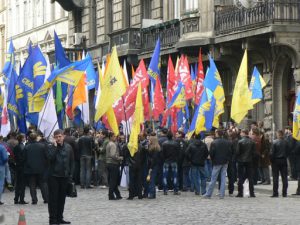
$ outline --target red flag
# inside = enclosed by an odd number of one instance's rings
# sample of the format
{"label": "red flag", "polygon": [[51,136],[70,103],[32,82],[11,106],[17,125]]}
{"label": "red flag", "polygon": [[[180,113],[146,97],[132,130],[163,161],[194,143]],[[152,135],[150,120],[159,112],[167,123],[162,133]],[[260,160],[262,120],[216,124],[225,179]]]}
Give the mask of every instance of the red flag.
{"label": "red flag", "polygon": [[148,92],[149,78],[147,72],[146,67],[143,60],[141,60],[139,65],[136,71],[132,81],[124,96],[125,101],[126,115],[129,118],[133,115],[135,107],[135,103],[137,92],[139,82],[141,82],[142,94],[144,109],[144,118],[146,119],[150,119],[149,106],[149,97]]}
{"label": "red flag", "polygon": [[170,56],[169,57],[168,62],[167,79],[167,99],[168,103],[172,98],[174,93],[174,86],[176,81],[175,72],[174,66]]}
{"label": "red flag", "polygon": [[194,101],[197,106],[200,102],[201,97],[204,90],[203,82],[204,78],[204,72],[202,58],[202,54],[201,49],[200,47],[199,53],[198,66],[198,70],[196,80],[196,85],[195,96]]}
{"label": "red flag", "polygon": [[159,115],[163,113],[164,112],[165,102],[164,96],[159,77],[157,77],[155,86],[154,95],[153,112],[153,117],[156,121],[157,120],[159,119]]}
{"label": "red flag", "polygon": [[189,66],[188,61],[186,56],[182,55],[180,61],[178,70],[180,78],[182,82],[185,86],[185,96],[186,100],[193,98],[194,96],[192,85],[192,82],[190,74]]}

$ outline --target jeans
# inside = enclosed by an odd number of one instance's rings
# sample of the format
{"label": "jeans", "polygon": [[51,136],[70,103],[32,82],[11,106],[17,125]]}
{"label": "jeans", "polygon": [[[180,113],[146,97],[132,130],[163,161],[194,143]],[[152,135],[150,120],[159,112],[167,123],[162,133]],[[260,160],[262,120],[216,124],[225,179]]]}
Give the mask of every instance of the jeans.
{"label": "jeans", "polygon": [[183,190],[187,190],[191,187],[190,174],[190,167],[183,167]]}
{"label": "jeans", "polygon": [[201,188],[201,193],[203,196],[206,192],[206,182],[205,169],[204,167],[196,166],[192,166],[191,169],[191,182],[193,185],[195,189],[195,193],[200,194],[200,186]]}
{"label": "jeans", "polygon": [[0,201],[1,203],[1,199],[3,191],[5,178],[5,165],[1,166],[3,165],[0,165]]}
{"label": "jeans", "polygon": [[63,221],[63,215],[66,196],[67,188],[68,178],[51,176],[48,178],[49,196],[49,201],[48,205],[49,219],[50,224],[58,224],[62,219]]}
{"label": "jeans", "polygon": [[8,184],[12,184],[12,179],[10,170],[9,165],[7,162],[5,165],[5,175],[6,181]]}
{"label": "jeans", "polygon": [[212,172],[212,163],[210,159],[206,159],[205,164],[205,173],[207,181],[210,181],[211,180]]}
{"label": "jeans", "polygon": [[254,194],[253,174],[253,169],[252,162],[239,162],[238,165],[238,195],[243,196],[243,185],[246,179],[248,178],[249,182],[249,188],[250,196],[253,196]]}
{"label": "jeans", "polygon": [[155,185],[156,179],[158,172],[158,166],[157,166],[153,167],[153,168],[150,174],[149,190],[149,197],[155,198],[156,196],[156,187]]}
{"label": "jeans", "polygon": [[287,195],[288,181],[288,177],[287,179],[288,174],[287,165],[287,160],[284,158],[280,159],[275,159],[272,161],[272,165],[273,183],[273,195],[278,195],[279,177],[279,172],[280,172],[282,180],[282,186],[283,184],[282,191],[282,195]]}
{"label": "jeans", "polygon": [[90,156],[81,156],[80,161],[80,183],[82,187],[89,187],[91,182],[91,161],[92,157]]}
{"label": "jeans", "polygon": [[220,196],[222,199],[225,195],[225,191],[226,173],[228,165],[229,164],[224,164],[222,165],[214,165],[213,167],[211,181],[208,188],[206,195],[206,196],[211,197],[213,193],[214,188],[219,175],[220,175],[221,180],[220,191]]}
{"label": "jeans", "polygon": [[118,188],[118,183],[120,174],[119,173],[119,167],[118,165],[109,163],[110,164],[107,164],[108,175],[109,189],[109,199],[111,200],[116,198],[120,198],[121,196],[121,195]]}
{"label": "jeans", "polygon": [[167,177],[169,172],[170,166],[173,174],[174,191],[174,192],[178,192],[178,186],[177,171],[178,173],[177,163],[175,162],[170,162],[168,163],[164,163],[163,166],[163,184],[164,192],[167,192],[168,188]]}

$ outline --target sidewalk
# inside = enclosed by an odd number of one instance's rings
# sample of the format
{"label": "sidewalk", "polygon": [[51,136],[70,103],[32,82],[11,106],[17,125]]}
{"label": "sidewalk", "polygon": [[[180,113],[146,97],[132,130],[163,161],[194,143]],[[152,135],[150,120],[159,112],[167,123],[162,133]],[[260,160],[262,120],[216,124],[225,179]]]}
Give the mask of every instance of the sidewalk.
{"label": "sidewalk", "polygon": [[[270,185],[255,185],[254,187],[254,191],[257,192],[261,193],[268,194],[272,195],[273,193],[273,185],[272,180]],[[295,194],[298,186],[298,181],[290,181],[289,179],[288,184],[288,195],[290,195]],[[279,194],[281,194],[282,187],[282,183],[280,178],[279,183]],[[294,196],[297,197],[299,196]],[[300,196],[299,197],[300,199]]]}

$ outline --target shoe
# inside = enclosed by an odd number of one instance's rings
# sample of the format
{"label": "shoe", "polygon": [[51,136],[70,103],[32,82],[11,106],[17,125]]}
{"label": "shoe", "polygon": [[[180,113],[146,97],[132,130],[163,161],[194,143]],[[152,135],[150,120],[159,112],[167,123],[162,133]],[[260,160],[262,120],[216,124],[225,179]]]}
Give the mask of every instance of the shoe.
{"label": "shoe", "polygon": [[249,198],[255,198],[256,197],[255,194],[250,194]]}
{"label": "shoe", "polygon": [[202,198],[205,199],[211,199],[211,197],[207,195],[203,195]]}
{"label": "shoe", "polygon": [[287,194],[282,194],[282,197],[287,197]]}
{"label": "shoe", "polygon": [[120,196],[116,197],[116,200],[121,200],[122,198],[123,197]]}
{"label": "shoe", "polygon": [[3,205],[4,203],[0,201],[0,205]]}
{"label": "shoe", "polygon": [[300,193],[294,193],[296,194],[291,194],[294,196],[300,195]]}
{"label": "shoe", "polygon": [[32,205],[36,205],[38,203],[36,202],[32,202]]}
{"label": "shoe", "polygon": [[21,201],[18,203],[24,205],[29,204],[29,203],[23,200],[24,201]]}
{"label": "shoe", "polygon": [[200,195],[200,193],[199,192],[195,192],[195,195]]}
{"label": "shoe", "polygon": [[164,195],[168,195],[168,191],[167,193],[165,190]]}
{"label": "shoe", "polygon": [[280,197],[278,195],[278,194],[273,194],[273,195],[269,197],[274,198]]}
{"label": "shoe", "polygon": [[180,195],[181,193],[177,191],[176,192],[175,190],[174,195]]}
{"label": "shoe", "polygon": [[81,186],[81,189],[85,189],[85,186]]}
{"label": "shoe", "polygon": [[109,198],[109,200],[118,200],[115,198]]}
{"label": "shoe", "polygon": [[234,197],[243,198],[243,195],[239,194]]}
{"label": "shoe", "polygon": [[261,184],[263,185],[270,185],[272,183],[268,182],[264,182],[264,183]]}
{"label": "shoe", "polygon": [[71,224],[71,222],[63,220],[59,221],[59,224]]}
{"label": "shoe", "polygon": [[89,185],[91,186],[87,186],[87,189],[91,189],[95,186]]}
{"label": "shoe", "polygon": [[14,201],[14,204],[19,204],[19,202],[18,201]]}
{"label": "shoe", "polygon": [[227,195],[230,197],[234,197],[234,195],[232,194]]}
{"label": "shoe", "polygon": [[133,197],[129,197],[125,200],[133,200]]}
{"label": "shoe", "polygon": [[47,204],[48,204],[48,201],[45,201],[42,203]]}
{"label": "shoe", "polygon": [[187,192],[189,190],[185,188],[181,190],[183,191],[181,192]]}

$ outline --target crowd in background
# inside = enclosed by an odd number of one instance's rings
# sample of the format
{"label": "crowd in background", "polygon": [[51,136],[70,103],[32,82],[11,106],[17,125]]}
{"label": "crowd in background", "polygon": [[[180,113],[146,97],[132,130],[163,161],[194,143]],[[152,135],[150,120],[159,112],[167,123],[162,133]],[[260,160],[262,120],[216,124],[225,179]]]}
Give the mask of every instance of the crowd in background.
{"label": "crowd in background", "polygon": [[[250,129],[241,130],[233,125],[225,129],[221,127],[213,131],[192,136],[188,141],[185,134],[180,128],[174,135],[166,128],[154,130],[147,128],[139,136],[139,144],[138,151],[132,157],[127,147],[127,137],[122,133],[116,137],[113,133],[107,130],[96,132],[88,127],[81,129],[68,128],[64,130],[64,143],[69,145],[72,152],[72,166],[70,170],[70,178],[83,189],[88,189],[97,186],[104,188],[108,187],[108,200],[115,200],[122,199],[118,186],[127,187],[129,191],[128,200],[135,198],[144,199],[142,198],[155,199],[157,191],[162,191],[165,196],[171,191],[176,195],[188,191],[207,198],[211,198],[217,181],[219,185],[219,197],[224,198],[226,190],[226,182],[228,186],[228,196],[233,196],[236,181],[238,187],[236,197],[244,197],[244,182],[248,179],[250,197],[255,197],[254,185],[269,185],[273,182],[273,197],[279,197],[278,185],[279,173],[282,178],[282,196],[287,197],[288,179],[298,180],[298,188],[295,194],[300,195],[300,144],[292,138],[290,126],[276,132],[276,136],[271,141],[268,134],[264,131],[263,124],[252,123]],[[0,136],[0,204],[2,204],[1,197],[5,183],[8,188],[15,191],[14,204],[28,204],[25,200],[25,186],[29,186],[32,204],[37,204],[37,186],[41,191],[44,204],[49,202],[49,172],[50,164],[48,150],[53,144],[46,141],[41,132],[35,131],[32,127],[26,135],[11,132],[5,140]],[[270,174],[270,165],[273,179]]]}

